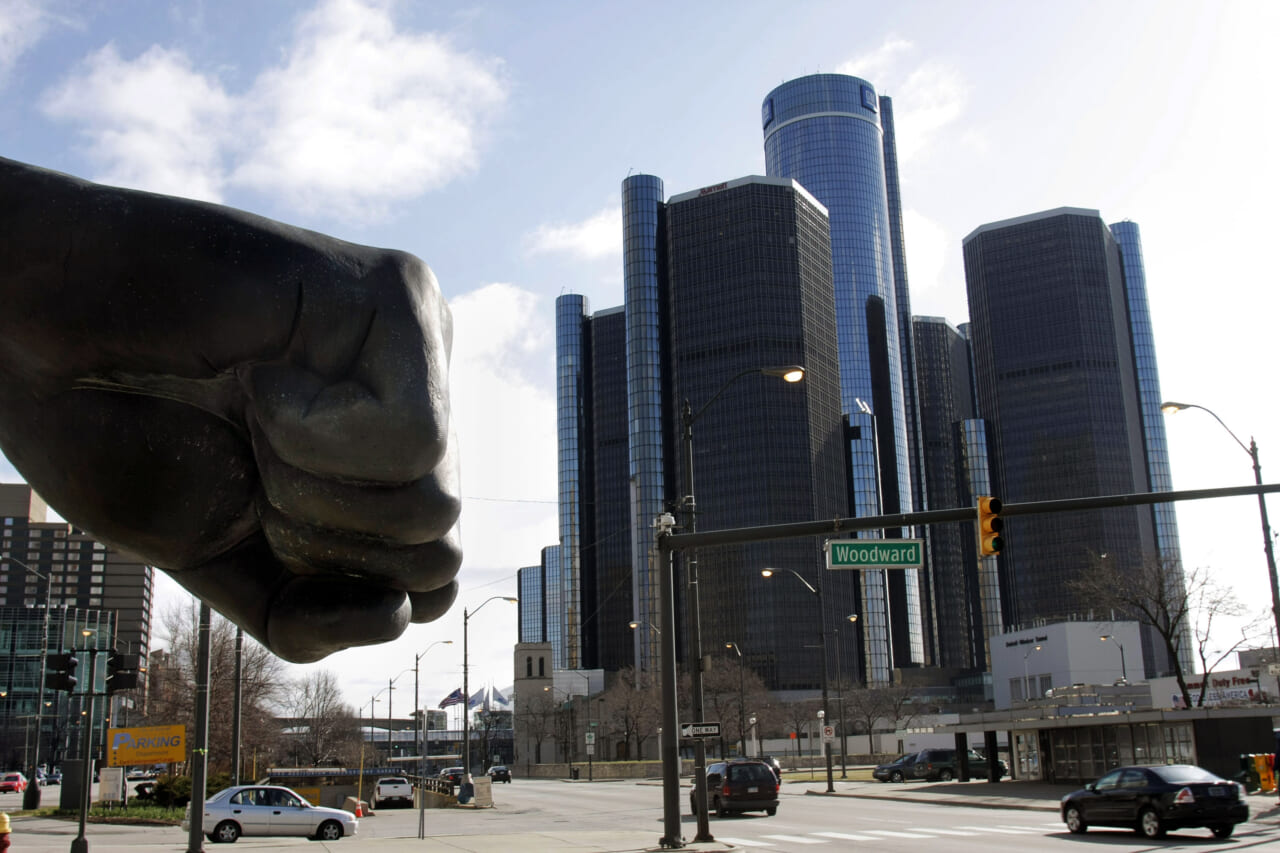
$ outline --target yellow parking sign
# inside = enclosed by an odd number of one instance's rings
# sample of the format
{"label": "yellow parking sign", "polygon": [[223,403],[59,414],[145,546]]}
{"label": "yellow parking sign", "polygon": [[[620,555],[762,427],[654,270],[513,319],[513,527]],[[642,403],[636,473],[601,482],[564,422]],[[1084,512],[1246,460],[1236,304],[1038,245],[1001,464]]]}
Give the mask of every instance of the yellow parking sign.
{"label": "yellow parking sign", "polygon": [[122,766],[156,764],[182,761],[186,759],[185,725],[135,728],[109,728],[108,733],[109,754],[107,766]]}

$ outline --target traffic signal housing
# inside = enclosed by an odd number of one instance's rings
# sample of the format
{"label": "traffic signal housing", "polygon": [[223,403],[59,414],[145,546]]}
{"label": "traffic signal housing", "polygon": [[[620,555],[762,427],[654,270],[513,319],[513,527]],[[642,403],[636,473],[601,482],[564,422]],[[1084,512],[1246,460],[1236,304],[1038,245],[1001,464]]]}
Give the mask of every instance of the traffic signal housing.
{"label": "traffic signal housing", "polygon": [[977,524],[979,552],[981,556],[993,556],[999,553],[1003,546],[1001,534],[1003,527],[1003,520],[998,516],[1002,509],[1002,503],[998,498],[987,496],[980,496],[977,502],[978,515]]}
{"label": "traffic signal housing", "polygon": [[77,684],[76,671],[79,663],[78,658],[74,653],[50,653],[46,657],[45,687],[49,689],[73,692]]}
{"label": "traffic signal housing", "polygon": [[107,665],[106,688],[109,693],[127,689],[132,689],[138,686],[140,663],[140,657],[136,654],[124,654],[112,651],[108,654]]}

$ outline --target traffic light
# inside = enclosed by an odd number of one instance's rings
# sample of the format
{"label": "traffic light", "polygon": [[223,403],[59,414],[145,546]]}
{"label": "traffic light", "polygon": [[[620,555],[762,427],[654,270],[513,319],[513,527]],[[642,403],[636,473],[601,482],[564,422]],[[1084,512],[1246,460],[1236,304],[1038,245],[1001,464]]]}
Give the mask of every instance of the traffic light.
{"label": "traffic light", "polygon": [[108,693],[115,692],[120,690],[136,688],[138,684],[140,661],[139,655],[133,654],[124,654],[112,651],[108,654],[107,665],[106,688]]}
{"label": "traffic light", "polygon": [[978,515],[977,522],[979,552],[981,556],[992,556],[997,554],[1003,547],[1001,532],[1003,528],[1003,522],[999,515],[1002,508],[1002,502],[997,498],[986,496],[980,496],[977,502]]}
{"label": "traffic light", "polygon": [[46,656],[45,688],[73,692],[77,684],[76,671],[79,663],[78,658],[74,653],[53,653]]}

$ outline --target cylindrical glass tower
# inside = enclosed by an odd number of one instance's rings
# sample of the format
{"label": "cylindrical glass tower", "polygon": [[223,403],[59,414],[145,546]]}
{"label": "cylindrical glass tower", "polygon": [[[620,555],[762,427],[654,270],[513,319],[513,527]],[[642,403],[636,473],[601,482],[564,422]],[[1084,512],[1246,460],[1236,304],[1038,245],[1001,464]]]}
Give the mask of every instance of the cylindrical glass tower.
{"label": "cylindrical glass tower", "polygon": [[[770,92],[763,104],[762,115],[767,175],[796,179],[829,209],[830,217],[842,405],[851,422],[850,443],[855,511],[858,516],[911,511],[913,507],[901,344],[899,324],[890,235],[889,207],[878,97],[870,83],[850,75],[820,74],[789,81]],[[923,663],[923,641],[917,572],[909,569],[892,578],[884,572],[864,572],[864,610],[868,682],[886,683],[892,667]]]}

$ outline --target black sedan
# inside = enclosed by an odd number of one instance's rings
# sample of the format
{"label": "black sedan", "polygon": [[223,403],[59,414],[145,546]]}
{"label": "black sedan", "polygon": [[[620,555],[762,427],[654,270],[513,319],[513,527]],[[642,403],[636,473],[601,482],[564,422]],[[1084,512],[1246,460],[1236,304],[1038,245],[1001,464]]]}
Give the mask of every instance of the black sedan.
{"label": "black sedan", "polygon": [[1131,827],[1148,839],[1161,838],[1167,830],[1208,826],[1216,838],[1225,839],[1233,833],[1235,825],[1248,820],[1248,806],[1237,783],[1223,779],[1200,767],[1188,765],[1122,767],[1112,771],[1082,789],[1065,796],[1061,803],[1061,816],[1071,833],[1084,833],[1090,826]]}
{"label": "black sedan", "polygon": [[890,762],[878,765],[872,771],[873,778],[883,782],[891,782],[900,783],[914,777],[913,766],[919,753],[911,753],[902,755]]}

